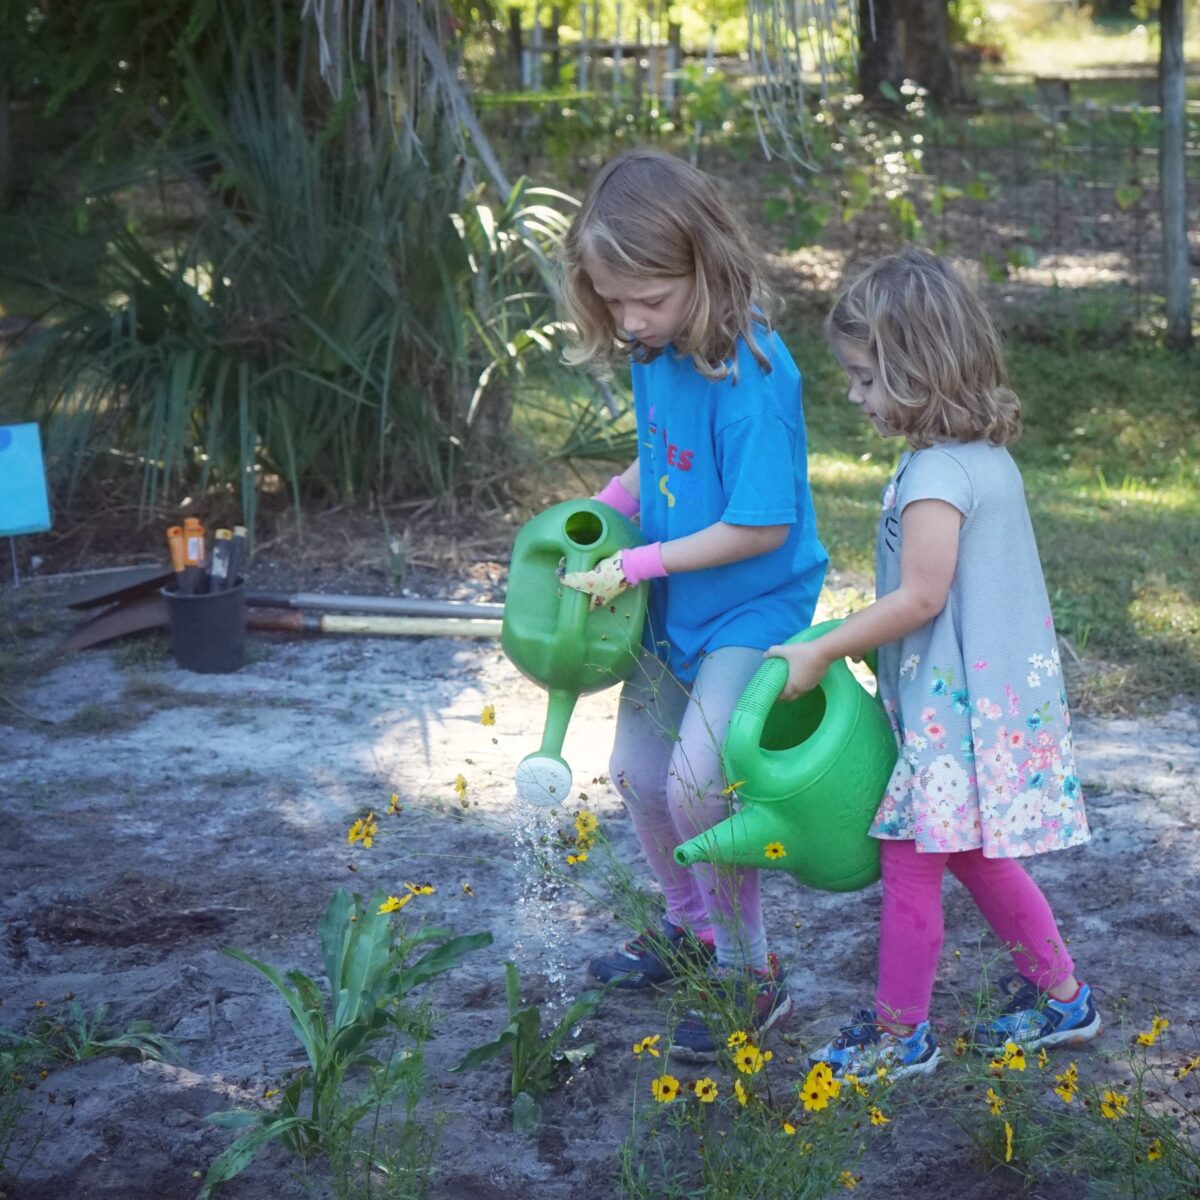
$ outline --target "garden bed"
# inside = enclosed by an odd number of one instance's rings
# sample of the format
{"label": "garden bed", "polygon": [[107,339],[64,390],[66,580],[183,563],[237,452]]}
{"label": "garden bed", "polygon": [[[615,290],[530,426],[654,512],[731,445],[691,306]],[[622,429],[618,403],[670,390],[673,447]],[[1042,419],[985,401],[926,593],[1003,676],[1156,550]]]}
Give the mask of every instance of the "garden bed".
{"label": "garden bed", "polygon": [[[166,657],[162,636],[79,654],[20,687],[8,685],[0,712],[0,895],[6,934],[0,945],[0,1026],[27,1030],[74,998],[87,1011],[108,1004],[107,1025],[120,1032],[143,1020],[178,1048],[174,1062],[107,1055],[31,1073],[17,1093],[27,1102],[7,1154],[6,1200],[171,1200],[197,1195],[204,1172],[235,1134],[204,1123],[206,1114],[239,1106],[272,1108],[270,1096],[303,1061],[282,1001],[265,978],[221,951],[235,946],[274,966],[322,976],[317,921],[336,889],[397,894],[408,881],[434,885],[396,917],[494,937],[426,990],[433,1012],[419,1121],[439,1131],[428,1194],[446,1200],[533,1196],[541,1200],[609,1200],[618,1193],[620,1152],[636,1110],[652,1105],[647,1065],[630,1052],[635,1040],[669,1030],[667,998],[609,995],[572,1044],[595,1043],[595,1053],[543,1101],[537,1131],[515,1133],[504,1060],[466,1073],[447,1071],[468,1051],[495,1037],[507,1020],[503,960],[518,963],[525,997],[553,1015],[585,985],[586,960],[627,935],[620,923],[568,882],[540,901],[514,826],[512,769],[538,741],[544,697],[506,662],[496,645],[437,640],[299,639],[257,634],[247,667],[231,676],[188,675]],[[1091,844],[1034,863],[1108,1022],[1104,1039],[1078,1058],[1084,1079],[1124,1078],[1131,1035],[1160,1013],[1172,1022],[1171,1036],[1151,1051],[1169,1066],[1196,1056],[1200,969],[1194,952],[1200,921],[1193,876],[1200,845],[1200,708],[1183,702],[1143,720],[1079,716],[1076,734],[1095,836]],[[773,1041],[777,1089],[802,1081],[804,1052],[872,994],[879,889],[846,896],[815,895],[778,872],[766,878],[767,929],[788,973],[799,1011],[787,1035]],[[1017,1173],[987,1167],[953,1113],[979,1108],[952,1064],[911,1089],[916,1102],[871,1137],[856,1197],[1027,1195]],[[616,711],[613,692],[581,702],[565,753],[618,861],[636,860],[633,832],[604,776]],[[961,890],[947,890],[948,938],[934,1006],[948,1043],[967,1018],[981,963],[998,955]],[[298,1160],[273,1146],[217,1194],[237,1199],[334,1195],[322,1159],[303,1177]],[[62,626],[61,598],[45,585],[9,595],[10,615],[46,612],[42,648]],[[380,830],[370,850],[347,842],[347,830],[370,809]],[[1051,1189],[1062,1200],[1087,1192],[1067,1162]],[[603,894],[605,856],[595,853],[577,882]],[[495,726],[480,723],[485,704],[494,706]],[[684,1083],[699,1072],[671,1061]],[[727,1066],[710,1071],[727,1088]]]}

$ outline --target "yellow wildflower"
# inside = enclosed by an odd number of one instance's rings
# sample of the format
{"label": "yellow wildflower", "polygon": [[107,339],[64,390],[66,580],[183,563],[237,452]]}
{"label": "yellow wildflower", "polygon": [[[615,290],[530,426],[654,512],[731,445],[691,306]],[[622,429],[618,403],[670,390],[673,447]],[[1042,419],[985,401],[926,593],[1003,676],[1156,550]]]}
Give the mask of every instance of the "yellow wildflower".
{"label": "yellow wildflower", "polygon": [[1037,1066],[1041,1069],[1045,1069],[1049,1061],[1049,1055],[1044,1047],[1039,1049],[1037,1057]]}
{"label": "yellow wildflower", "polygon": [[762,1051],[752,1044],[748,1043],[740,1048],[734,1058],[735,1065],[740,1072],[750,1075],[758,1072],[773,1056],[771,1051]]}
{"label": "yellow wildflower", "polygon": [[1005,1121],[1005,1137],[1006,1141],[1005,1148],[1005,1162],[1011,1162],[1013,1155],[1013,1129],[1010,1122]]}
{"label": "yellow wildflower", "polygon": [[1076,1064],[1072,1061],[1063,1072],[1055,1076],[1056,1087],[1054,1089],[1055,1093],[1066,1103],[1072,1102],[1078,1089],[1078,1073]]}
{"label": "yellow wildflower", "polygon": [[454,789],[460,800],[465,798],[468,789],[468,785],[464,776],[461,773],[456,776],[454,783]]}
{"label": "yellow wildflower", "polygon": [[721,795],[728,796],[732,794],[747,782],[744,780],[739,780],[732,783],[722,790]]}
{"label": "yellow wildflower", "polygon": [[436,888],[428,882],[420,884],[409,882],[405,882],[405,888],[413,895],[431,895],[436,892]]}
{"label": "yellow wildflower", "polygon": [[1185,1078],[1200,1066],[1200,1054],[1189,1062],[1180,1067],[1176,1073],[1176,1078],[1181,1080]]}
{"label": "yellow wildflower", "polygon": [[882,1126],[891,1120],[876,1106],[873,1105],[869,1107],[868,1112],[871,1124],[875,1126]]}
{"label": "yellow wildflower", "polygon": [[848,1190],[854,1190],[862,1177],[854,1175],[849,1169],[841,1171],[838,1181],[841,1186]]}
{"label": "yellow wildflower", "polygon": [[581,851],[576,854],[568,854],[566,857],[567,864],[572,866],[584,863],[588,860],[588,855],[586,851]]}
{"label": "yellow wildflower", "polygon": [[598,819],[592,811],[584,808],[575,817],[574,824],[579,844],[586,847],[594,838],[598,830]]}
{"label": "yellow wildflower", "polygon": [[1125,1111],[1128,1101],[1127,1097],[1111,1089],[1103,1093],[1100,1105],[1101,1114],[1105,1119],[1116,1120],[1125,1115]]}
{"label": "yellow wildflower", "polygon": [[473,887],[469,882],[463,881],[461,884],[462,893],[472,898],[474,895]]}
{"label": "yellow wildflower", "polygon": [[706,1077],[695,1081],[692,1085],[692,1090],[701,1103],[711,1103],[715,1101],[718,1094],[717,1084],[713,1079]]}
{"label": "yellow wildflower", "polygon": [[773,861],[786,857],[787,852],[783,844],[776,841],[767,844],[764,851],[766,858]]}
{"label": "yellow wildflower", "polygon": [[664,1074],[651,1081],[651,1089],[653,1098],[660,1103],[670,1103],[678,1096],[680,1088],[679,1080],[669,1074]]}
{"label": "yellow wildflower", "polygon": [[965,1037],[960,1035],[956,1036],[952,1044],[952,1052],[957,1057],[962,1057],[966,1054],[969,1047],[968,1043]]}
{"label": "yellow wildflower", "polygon": [[398,793],[392,793],[390,798],[389,805],[387,812],[388,815],[397,815],[401,810]]}
{"label": "yellow wildflower", "polygon": [[800,1094],[806,1111],[820,1111],[826,1107],[831,1099],[836,1098],[840,1091],[841,1081],[833,1077],[831,1068],[825,1063],[818,1063],[811,1068],[801,1088]]}
{"label": "yellow wildflower", "polygon": [[864,1098],[870,1094],[868,1088],[856,1075],[848,1074],[843,1077],[843,1082],[852,1087],[855,1093]]}
{"label": "yellow wildflower", "polygon": [[414,893],[411,892],[401,897],[390,895],[387,897],[386,901],[381,904],[378,910],[378,914],[383,914],[398,911],[411,901]]}
{"label": "yellow wildflower", "polygon": [[1024,1071],[1026,1067],[1026,1060],[1024,1048],[1010,1041],[1005,1043],[1002,1063],[1009,1071]]}
{"label": "yellow wildflower", "polygon": [[264,1088],[262,1095],[262,1099],[266,1100],[270,1099],[279,1094],[279,1089],[268,1087],[270,1086]]}
{"label": "yellow wildflower", "polygon": [[740,1080],[734,1080],[734,1092],[739,1104],[744,1107],[747,1106],[750,1097],[749,1093]]}
{"label": "yellow wildflower", "polygon": [[737,1030],[730,1033],[727,1038],[727,1046],[732,1049],[746,1045],[749,1039],[747,1032],[741,1030]]}
{"label": "yellow wildflower", "polygon": [[1161,1139],[1155,1138],[1150,1144],[1146,1152],[1146,1157],[1147,1161],[1155,1161],[1163,1157],[1163,1149]]}
{"label": "yellow wildflower", "polygon": [[360,840],[365,850],[372,847],[374,838],[377,833],[376,819],[373,812],[369,812],[365,818],[361,818],[355,821],[348,831],[348,844],[353,845]]}
{"label": "yellow wildflower", "polygon": [[486,727],[495,725],[495,706],[489,703],[484,705],[481,713],[480,720],[481,725]]}
{"label": "yellow wildflower", "polygon": [[1151,1023],[1151,1029],[1147,1032],[1139,1033],[1136,1038],[1136,1043],[1143,1046],[1151,1046],[1155,1044],[1161,1035],[1169,1026],[1170,1021],[1155,1014]]}
{"label": "yellow wildflower", "polygon": [[635,1056],[639,1056],[644,1053],[656,1058],[660,1056],[660,1051],[656,1048],[657,1044],[660,1041],[661,1035],[648,1035],[633,1044],[632,1049]]}
{"label": "yellow wildflower", "polygon": [[796,1131],[796,1127],[785,1119],[782,1123],[782,1128],[784,1133],[789,1136],[794,1136]]}
{"label": "yellow wildflower", "polygon": [[1000,1115],[1004,1105],[1004,1100],[993,1088],[989,1087],[985,1097],[992,1115]]}

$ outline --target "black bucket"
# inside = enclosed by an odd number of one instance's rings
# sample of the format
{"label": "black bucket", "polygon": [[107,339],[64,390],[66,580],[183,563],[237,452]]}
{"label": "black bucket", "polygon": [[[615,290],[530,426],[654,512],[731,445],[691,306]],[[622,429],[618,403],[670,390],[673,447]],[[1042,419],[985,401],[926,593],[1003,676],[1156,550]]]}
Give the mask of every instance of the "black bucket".
{"label": "black bucket", "polygon": [[222,591],[197,594],[180,594],[174,584],[162,588],[162,594],[166,600],[171,648],[176,661],[181,668],[199,673],[228,673],[236,671],[244,665],[245,639],[245,582],[239,579],[233,587]]}

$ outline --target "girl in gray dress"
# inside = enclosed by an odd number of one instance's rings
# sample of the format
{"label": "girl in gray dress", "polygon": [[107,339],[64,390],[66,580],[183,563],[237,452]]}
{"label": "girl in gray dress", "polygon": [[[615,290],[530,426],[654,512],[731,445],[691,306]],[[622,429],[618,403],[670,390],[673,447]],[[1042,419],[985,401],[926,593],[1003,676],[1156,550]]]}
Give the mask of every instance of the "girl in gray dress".
{"label": "girl in gray dress", "polygon": [[1089,837],[1076,768],[1055,631],[1020,474],[1006,447],[1020,432],[1020,404],[1007,384],[998,335],[980,299],[948,262],[911,247],[879,260],[849,285],[828,317],[826,333],[850,383],[848,398],[883,435],[904,437],[909,445],[883,494],[876,553],[877,600],[816,641],[768,649],[790,666],[785,700],[814,688],[832,661],[877,648],[879,690],[901,753],[870,832],[881,841],[883,895],[879,976],[875,1002],[813,1056],[841,1076],[887,1065],[894,1076],[933,1071],[940,1054],[927,1016],[943,938],[942,881],[946,868],[964,884],[1012,956],[1018,973],[1003,984],[1006,1002],[1001,1016],[976,1027],[975,1044],[991,1048],[1011,1040],[1028,1047],[1084,1044],[1099,1035],[1102,1026],[1088,984],[1080,982],[1046,899],[1016,859],[1081,843]]}

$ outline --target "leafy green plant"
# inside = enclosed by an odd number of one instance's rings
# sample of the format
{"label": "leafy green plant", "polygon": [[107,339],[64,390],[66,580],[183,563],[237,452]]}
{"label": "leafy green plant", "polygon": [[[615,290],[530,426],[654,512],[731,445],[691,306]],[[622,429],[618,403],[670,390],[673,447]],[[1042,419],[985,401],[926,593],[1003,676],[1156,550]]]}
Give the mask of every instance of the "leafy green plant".
{"label": "leafy green plant", "polygon": [[164,1036],[153,1032],[148,1022],[136,1020],[124,1031],[113,1030],[108,1021],[109,1007],[103,1003],[90,1010],[73,998],[66,1001],[51,1015],[43,1015],[30,1032],[30,1038],[48,1057],[61,1062],[83,1062],[105,1055],[135,1054],[143,1060],[160,1061],[173,1059],[176,1053],[172,1042]]}
{"label": "leafy green plant", "polygon": [[302,497],[340,498],[444,493],[459,481],[468,461],[492,461],[510,409],[502,381],[552,344],[553,305],[540,269],[563,224],[557,193],[528,194],[524,180],[497,203],[473,186],[473,169],[443,125],[419,130],[422,145],[399,142],[381,99],[360,90],[334,105],[305,93],[304,53],[292,82],[251,45],[231,53],[232,76],[217,90],[196,67],[186,69],[190,109],[204,125],[202,150],[165,156],[161,176],[187,188],[200,217],[174,245],[164,245],[113,208],[93,206],[109,235],[100,299],[57,289],[58,309],[40,337],[5,361],[5,374],[23,412],[45,423],[52,471],[63,484],[141,472],[144,509],[179,487],[227,490],[250,523],[262,488],[284,489],[299,510]]}
{"label": "leafy green plant", "polygon": [[776,1071],[773,1051],[758,1048],[744,1030],[734,1030],[714,1064],[686,1072],[660,1058],[660,1037],[651,1035],[632,1045],[639,1067],[650,1065],[656,1074],[647,1082],[639,1071],[634,1123],[621,1155],[621,1196],[633,1200],[679,1200],[698,1195],[718,1200],[822,1200],[841,1188],[853,1189],[860,1179],[854,1168],[867,1148],[867,1132],[890,1123],[904,1099],[888,1079],[834,1080],[826,1068],[813,1068],[798,1082],[791,1070]]}
{"label": "leafy green plant", "polygon": [[[290,1024],[309,1061],[282,1090],[275,1111],[237,1109],[208,1116],[209,1123],[247,1130],[210,1165],[201,1194],[202,1198],[245,1169],[264,1145],[278,1139],[304,1157],[318,1152],[343,1156],[361,1120],[414,1090],[423,1070],[423,1057],[411,1047],[380,1057],[375,1050],[380,1039],[416,1033],[419,1050],[421,1030],[405,1001],[416,988],[457,967],[466,954],[492,942],[490,932],[453,937],[447,928],[429,927],[412,930],[394,925],[383,892],[366,902],[338,888],[324,912],[318,928],[328,994],[299,969],[282,972],[236,948],[224,952],[254,968],[271,983],[287,1003]],[[347,1089],[347,1076],[357,1068],[366,1072],[366,1087],[355,1095]],[[410,965],[408,957],[422,947],[424,952]]]}
{"label": "leafy green plant", "polygon": [[505,962],[508,1023],[494,1040],[470,1051],[451,1071],[460,1072],[478,1067],[507,1052],[511,1059],[511,1088],[514,1129],[527,1131],[537,1127],[541,1114],[535,1098],[556,1088],[572,1066],[582,1062],[594,1052],[594,1044],[566,1048],[563,1044],[577,1024],[595,1013],[604,994],[602,990],[587,989],[575,999],[549,1033],[542,1035],[542,1010],[535,1004],[522,1004],[518,969],[512,961]]}

